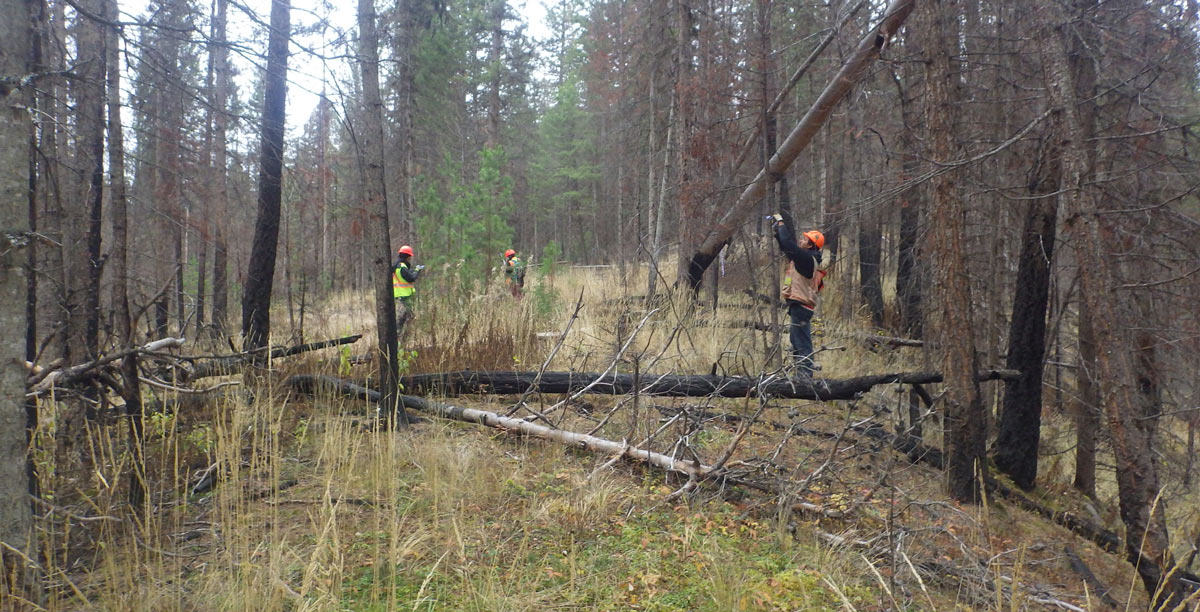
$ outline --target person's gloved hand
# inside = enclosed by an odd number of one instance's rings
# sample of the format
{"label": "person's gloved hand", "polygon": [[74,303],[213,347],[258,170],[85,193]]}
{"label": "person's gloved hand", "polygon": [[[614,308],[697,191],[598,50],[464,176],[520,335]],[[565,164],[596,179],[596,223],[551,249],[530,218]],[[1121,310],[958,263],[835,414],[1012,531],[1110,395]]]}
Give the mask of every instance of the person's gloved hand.
{"label": "person's gloved hand", "polygon": [[424,265],[418,265],[414,268],[419,272],[426,268],[425,267]]}

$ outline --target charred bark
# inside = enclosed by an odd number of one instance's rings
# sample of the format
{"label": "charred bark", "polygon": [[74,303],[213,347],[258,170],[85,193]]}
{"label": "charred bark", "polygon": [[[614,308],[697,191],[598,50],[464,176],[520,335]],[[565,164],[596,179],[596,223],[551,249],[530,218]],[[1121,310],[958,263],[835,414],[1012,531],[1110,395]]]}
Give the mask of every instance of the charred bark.
{"label": "charred bark", "polygon": [[253,350],[267,345],[270,328],[270,307],[279,231],[282,190],[282,171],[287,81],[288,46],[290,38],[290,0],[273,0],[271,10],[264,106],[262,116],[258,203],[258,211],[242,306],[242,325],[244,348]]}
{"label": "charred bark", "polygon": [[1025,490],[1033,489],[1037,475],[1042,405],[1042,382],[1045,357],[1046,324],[1057,221],[1057,194],[1061,171],[1056,162],[1060,156],[1056,148],[1044,151],[1039,164],[1044,170],[1035,174],[1030,190],[1035,197],[1028,204],[1013,302],[1006,367],[1022,372],[1019,378],[1005,383],[1005,392],[993,458],[998,469],[1011,477],[1016,485]]}
{"label": "charred bark", "polygon": [[[571,393],[590,387],[589,392],[597,394],[637,394],[682,397],[719,397],[740,398],[766,395],[779,398],[821,400],[844,400],[853,399],[879,385],[894,384],[929,384],[942,382],[942,374],[935,372],[908,372],[874,375],[843,379],[792,379],[776,376],[754,378],[707,375],[608,374],[571,372],[541,372],[532,372],[504,371],[460,371],[404,376],[400,378],[400,383],[409,393],[474,394]],[[978,381],[999,380],[1016,376],[1015,372],[1003,370],[988,370],[977,373]]]}

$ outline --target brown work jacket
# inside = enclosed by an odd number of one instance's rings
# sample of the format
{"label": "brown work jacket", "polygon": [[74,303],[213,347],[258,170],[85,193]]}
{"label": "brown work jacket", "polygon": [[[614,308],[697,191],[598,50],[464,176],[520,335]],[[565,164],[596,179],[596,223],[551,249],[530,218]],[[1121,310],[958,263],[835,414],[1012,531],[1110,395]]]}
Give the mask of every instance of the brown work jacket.
{"label": "brown work jacket", "polygon": [[811,309],[815,309],[819,292],[823,287],[823,279],[826,274],[826,270],[814,269],[813,278],[806,278],[796,270],[794,263],[789,262],[783,281],[781,292],[782,297],[786,300],[796,301]]}

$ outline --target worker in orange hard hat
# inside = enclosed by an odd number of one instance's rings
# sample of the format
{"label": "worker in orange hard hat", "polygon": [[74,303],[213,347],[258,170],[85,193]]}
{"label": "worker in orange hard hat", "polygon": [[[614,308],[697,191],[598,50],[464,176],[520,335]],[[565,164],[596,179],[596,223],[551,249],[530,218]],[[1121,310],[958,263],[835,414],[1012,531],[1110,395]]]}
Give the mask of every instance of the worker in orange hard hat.
{"label": "worker in orange hard hat", "polygon": [[506,283],[513,297],[517,299],[521,298],[523,294],[523,289],[526,268],[525,263],[519,256],[515,250],[510,248],[505,251],[504,256],[504,271]]}
{"label": "worker in orange hard hat", "polygon": [[811,336],[811,324],[817,304],[818,293],[823,289],[826,270],[819,269],[825,238],[821,232],[813,230],[803,232],[799,240],[794,237],[793,230],[784,223],[779,214],[772,216],[775,238],[782,252],[787,256],[789,263],[784,277],[781,294],[787,306],[790,319],[789,339],[792,346],[792,357],[797,373],[802,376],[811,377],[814,370],[818,369],[813,360],[813,348]]}
{"label": "worker in orange hard hat", "polygon": [[396,313],[398,330],[402,330],[404,325],[413,317],[413,302],[415,298],[415,282],[424,266],[418,265],[413,267],[412,262],[415,253],[410,245],[404,245],[398,249],[396,260],[392,263],[394,298],[396,302]]}

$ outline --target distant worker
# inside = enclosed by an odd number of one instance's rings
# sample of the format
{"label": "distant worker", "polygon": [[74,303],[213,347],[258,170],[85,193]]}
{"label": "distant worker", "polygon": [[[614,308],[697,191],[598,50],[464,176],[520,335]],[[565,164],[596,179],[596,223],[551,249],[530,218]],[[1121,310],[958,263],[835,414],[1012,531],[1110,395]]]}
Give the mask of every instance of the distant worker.
{"label": "distant worker", "polygon": [[411,265],[414,252],[411,246],[405,245],[398,249],[396,260],[392,265],[393,271],[393,278],[394,298],[396,302],[396,313],[398,330],[403,328],[406,323],[413,318],[413,303],[415,296],[415,283],[420,272],[425,267],[420,265],[415,266]]}
{"label": "distant worker", "polygon": [[526,270],[524,261],[518,256],[516,251],[510,248],[504,252],[505,261],[504,266],[504,271],[506,282],[513,297],[519,299],[522,297]]}
{"label": "distant worker", "polygon": [[811,324],[817,304],[817,297],[823,286],[825,271],[818,268],[825,239],[821,232],[814,230],[804,232],[798,242],[791,228],[784,223],[781,216],[777,214],[772,216],[774,233],[779,247],[790,261],[784,277],[781,294],[786,303],[790,319],[789,337],[792,348],[793,364],[799,376],[811,377],[816,366],[813,360],[813,348],[811,334]]}

